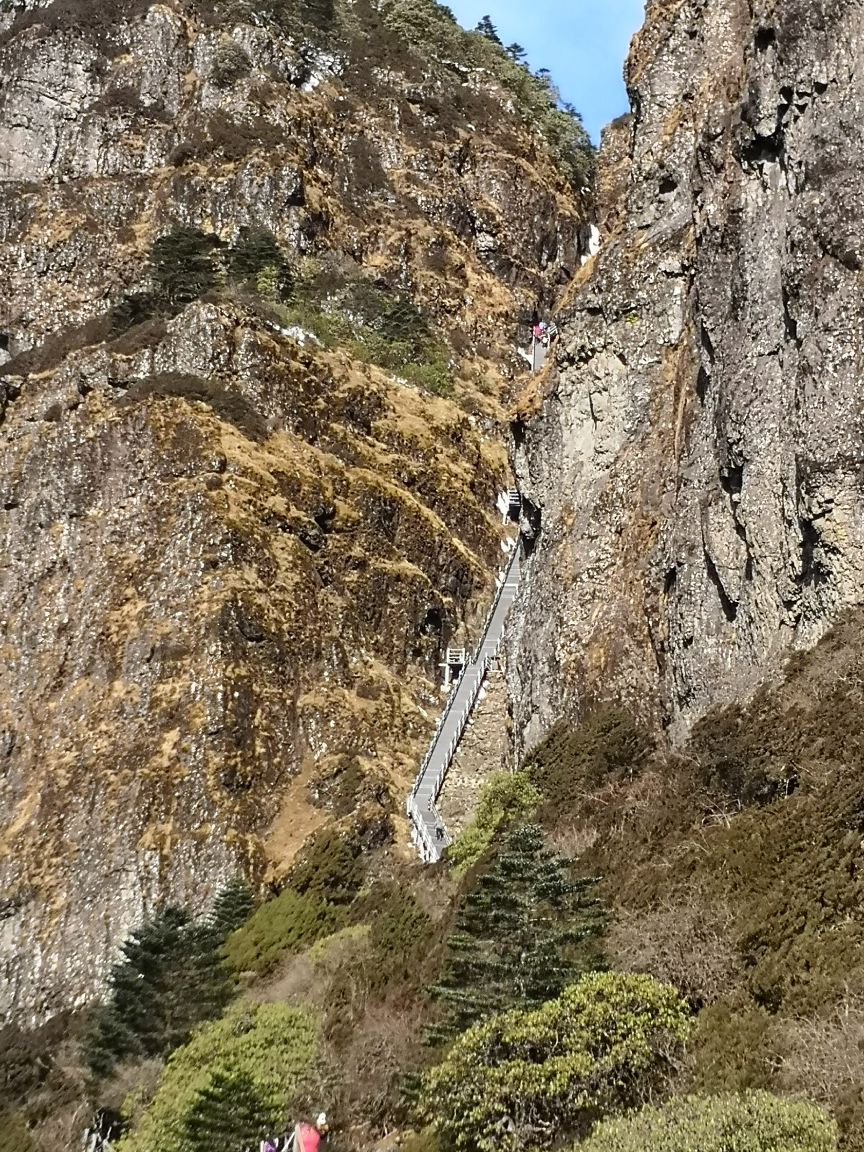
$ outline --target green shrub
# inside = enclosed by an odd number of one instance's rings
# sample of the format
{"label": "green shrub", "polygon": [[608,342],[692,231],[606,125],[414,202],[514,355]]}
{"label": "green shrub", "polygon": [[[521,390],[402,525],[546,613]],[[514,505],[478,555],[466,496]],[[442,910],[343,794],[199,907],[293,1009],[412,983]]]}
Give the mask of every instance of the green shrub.
{"label": "green shrub", "polygon": [[234,993],[234,982],[219,953],[224,938],[205,924],[194,924],[184,910],[169,906],[130,935],[122,946],[123,960],[113,966],[109,979],[109,999],[96,1013],[94,1026],[84,1046],[89,1065],[97,1075],[107,1075],[117,1059],[163,1056],[185,1041],[196,1024],[219,1015]]}
{"label": "green shrub", "polygon": [[214,52],[211,64],[209,79],[217,88],[226,89],[234,85],[238,80],[251,71],[251,61],[247,53],[240,45],[233,41],[229,41],[218,46]]}
{"label": "green shrub", "polygon": [[394,986],[421,982],[425,959],[433,947],[435,935],[432,923],[428,915],[418,904],[415,896],[407,885],[395,883],[378,885],[363,909],[363,914],[371,920],[369,940],[373,953],[372,991],[380,993]]}
{"label": "green shrub", "polygon": [[779,1037],[776,1018],[763,1009],[746,1005],[737,1009],[721,1003],[706,1008],[699,1014],[689,1049],[690,1078],[693,1088],[700,1092],[726,1093],[775,1087],[779,1063]]}
{"label": "green shrub", "polygon": [[266,229],[252,229],[244,226],[239,229],[239,236],[228,252],[228,265],[231,278],[255,288],[259,295],[286,298],[292,290],[292,278],[290,270],[272,232]]}
{"label": "green shrub", "polygon": [[606,973],[585,976],[555,1000],[531,1011],[512,1010],[475,1026],[455,1042],[443,1062],[423,1077],[419,1110],[422,1118],[435,1124],[445,1147],[467,1152],[498,1152],[504,1143],[527,1150],[547,1145],[549,1134],[581,1136],[598,1117],[632,1108],[663,1091],[671,1073],[672,1063],[691,1028],[686,1007],[673,990],[646,976]]}
{"label": "green shrub", "polygon": [[578,189],[591,184],[596,164],[595,151],[576,111],[563,101],[546,71],[534,75],[522,60],[516,44],[504,49],[497,35],[492,37],[484,27],[468,33],[459,26],[449,8],[432,0],[389,0],[384,9],[385,26],[426,60],[433,59],[446,68],[462,71],[473,68],[494,76],[512,98],[520,116],[546,144],[550,154],[566,179]]}
{"label": "green shrub", "polygon": [[350,840],[333,829],[327,829],[316,836],[302,858],[291,871],[289,879],[290,887],[296,892],[309,895],[332,904],[343,905],[350,904],[362,885],[365,870],[360,854],[360,844],[355,840]]}
{"label": "green shrub", "polygon": [[252,913],[255,903],[251,887],[243,877],[235,877],[218,892],[212,908],[206,919],[206,925],[222,942],[232,932],[241,926]]}
{"label": "green shrub", "polygon": [[242,1003],[235,1004],[221,1020],[204,1027],[170,1057],[153,1100],[132,1132],[119,1143],[117,1152],[202,1152],[216,1147],[241,1148],[261,1137],[262,1131],[276,1131],[287,1123],[293,1096],[314,1065],[320,1025],[310,1012],[280,1004]]}
{"label": "green shrub", "polygon": [[345,924],[345,912],[325,902],[317,895],[299,893],[286,887],[276,898],[266,902],[257,909],[244,925],[229,936],[225,946],[226,955],[237,972],[250,971],[266,975],[287,955],[309,946],[322,937],[332,934]]}
{"label": "green shrub", "polygon": [[382,367],[429,391],[443,395],[451,392],[450,350],[435,338],[428,319],[404,293],[372,280],[351,264],[331,262],[321,265],[311,265],[295,284],[291,302],[281,313],[283,320],[311,331],[326,348],[343,347],[356,359]]}
{"label": "green shrub", "polygon": [[648,1107],[632,1116],[610,1120],[600,1124],[578,1148],[580,1152],[690,1152],[697,1148],[699,1152],[835,1152],[837,1145],[836,1123],[821,1109],[809,1103],[784,1101],[763,1091],[737,1095],[672,1099],[661,1107]]}
{"label": "green shrub", "polygon": [[459,25],[450,9],[432,0],[388,0],[384,7],[385,25],[403,40],[418,48],[424,47],[438,59],[446,58],[458,60],[467,58],[470,41],[466,33]]}
{"label": "green shrub", "polygon": [[325,32],[332,28],[336,18],[336,8],[334,0],[259,0],[254,7],[268,16],[289,34],[307,37],[316,31]]}
{"label": "green shrub", "polygon": [[462,876],[481,859],[501,829],[509,824],[527,820],[534,814],[542,798],[525,771],[513,773],[498,772],[491,775],[482,787],[475,814],[471,822],[457,838],[449,850],[448,859],[457,876]]}
{"label": "green shrub", "polygon": [[415,363],[404,364],[399,373],[410,383],[421,389],[437,395],[446,397],[453,394],[452,374],[449,358],[445,351],[427,350],[425,360]]}

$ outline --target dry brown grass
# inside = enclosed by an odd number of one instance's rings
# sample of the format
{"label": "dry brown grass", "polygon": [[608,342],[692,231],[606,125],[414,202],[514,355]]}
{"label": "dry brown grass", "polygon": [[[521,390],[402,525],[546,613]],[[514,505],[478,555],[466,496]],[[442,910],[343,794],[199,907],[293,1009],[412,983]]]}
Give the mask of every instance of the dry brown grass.
{"label": "dry brown grass", "polygon": [[667,902],[649,911],[620,910],[611,926],[607,940],[607,952],[614,967],[634,972],[647,973],[677,988],[694,1008],[700,1008],[732,995],[742,979],[741,962],[732,943],[733,916],[729,908],[718,902],[708,902],[700,891],[692,890],[687,899]]}

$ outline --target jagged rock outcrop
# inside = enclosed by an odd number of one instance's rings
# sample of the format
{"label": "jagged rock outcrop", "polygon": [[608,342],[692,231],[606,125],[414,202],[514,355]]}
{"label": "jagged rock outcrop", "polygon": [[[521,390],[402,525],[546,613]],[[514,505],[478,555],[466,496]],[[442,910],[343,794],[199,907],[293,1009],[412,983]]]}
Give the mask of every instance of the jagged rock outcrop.
{"label": "jagged rock outcrop", "polygon": [[593,699],[611,697],[680,734],[713,704],[743,697],[779,668],[789,650],[811,647],[846,606],[860,603],[864,589],[864,429],[860,377],[864,345],[861,294],[862,161],[859,108],[864,98],[864,7],[848,0],[653,0],[625,69],[633,113],[609,130],[602,150],[599,217],[607,230],[602,251],[583,271],[562,309],[556,363],[537,402],[526,396],[516,428],[516,458],[523,490],[540,511],[542,532],[513,630],[512,692],[526,742],[531,743],[560,714],[575,716]]}
{"label": "jagged rock outcrop", "polygon": [[[280,30],[272,0],[267,20],[238,5],[57,0],[4,13],[0,27],[0,350],[0,523],[3,675],[0,697],[0,1012],[26,1024],[93,996],[128,930],[164,899],[200,908],[238,867],[256,875],[278,868],[331,811],[385,814],[399,803],[435,717],[439,648],[482,608],[500,552],[494,490],[508,481],[502,403],[516,366],[513,343],[525,311],[552,298],[578,260],[585,214],[548,157],[485,76],[448,74],[379,26],[374,4],[351,4],[352,24],[336,47],[312,28],[308,40]],[[225,248],[248,230],[267,231],[292,269],[311,256],[334,255],[416,302],[450,342],[452,391],[438,396],[274,320],[266,302],[214,279],[199,301],[177,297],[165,314],[137,316],[153,289],[153,241],[179,225]],[[363,64],[373,34],[377,59]]]}

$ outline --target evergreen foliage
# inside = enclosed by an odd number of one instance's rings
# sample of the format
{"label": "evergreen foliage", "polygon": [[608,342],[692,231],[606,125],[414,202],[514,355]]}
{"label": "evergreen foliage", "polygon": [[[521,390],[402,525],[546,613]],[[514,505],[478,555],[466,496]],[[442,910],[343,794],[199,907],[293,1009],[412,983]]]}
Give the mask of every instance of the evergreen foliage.
{"label": "evergreen foliage", "polygon": [[333,27],[337,14],[334,0],[256,0],[254,7],[250,5],[251,10],[260,12],[279,26],[281,30],[292,36],[308,37],[327,32]]}
{"label": "evergreen foliage", "polygon": [[127,297],[112,311],[112,321],[119,331],[159,310],[173,312],[230,281],[258,294],[283,299],[290,295],[293,283],[290,269],[272,233],[268,229],[242,227],[234,244],[227,248],[216,236],[191,227],[175,225],[172,230],[156,239],[151,248],[149,268],[157,289],[152,296]]}
{"label": "evergreen foliage", "polygon": [[335,905],[346,905],[351,903],[363,882],[364,870],[360,855],[360,844],[355,840],[351,840],[329,828],[316,836],[312,844],[292,871],[290,878],[290,887],[297,893],[308,895]]}
{"label": "evergreen foliage", "polygon": [[491,19],[489,14],[483,16],[476,26],[475,31],[499,46],[503,46],[497,29]]}
{"label": "evergreen foliage", "polygon": [[581,791],[586,788],[633,778],[642,770],[652,750],[652,742],[646,730],[635,722],[627,712],[614,706],[604,705],[586,717],[577,729],[559,722],[526,760],[524,768],[543,796],[547,813],[553,821],[559,820],[579,803]]}
{"label": "evergreen foliage", "polygon": [[207,926],[221,942],[232,932],[241,926],[251,914],[255,905],[252,889],[244,877],[236,876],[218,892],[212,908],[206,920]]}
{"label": "evergreen foliage", "polygon": [[214,235],[208,235],[195,228],[180,225],[175,227],[168,233],[157,238],[152,245],[150,260],[150,270],[157,285],[160,298],[171,308],[181,307],[193,301],[216,286],[217,276],[212,252],[220,243]]}
{"label": "evergreen foliage", "polygon": [[515,1009],[476,1025],[454,1042],[445,1059],[422,1078],[419,1106],[420,1118],[436,1125],[443,1146],[459,1152],[500,1152],[504,1149],[525,1150],[548,1146],[550,1135],[581,1137],[598,1118],[638,1106],[666,1088],[675,1058],[689,1033],[688,1009],[674,990],[642,975],[595,972],[564,991],[560,997],[530,1011]]}
{"label": "evergreen foliage", "polygon": [[312,265],[295,286],[291,304],[283,313],[284,319],[313,332],[325,347],[344,347],[357,359],[376,364],[429,391],[445,395],[450,389],[450,351],[435,338],[428,320],[407,295],[364,275],[355,266]]}
{"label": "evergreen foliage", "polygon": [[183,1119],[184,1138],[183,1145],[184,1152],[211,1152],[216,1147],[239,1150],[249,1146],[257,1137],[271,1133],[274,1117],[272,1109],[247,1071],[217,1067],[212,1072],[207,1083],[197,1091],[194,1101]]}
{"label": "evergreen foliage", "polygon": [[[284,299],[290,295],[293,281],[289,267],[272,233],[266,229],[251,229],[245,226],[240,229],[238,237],[230,251],[228,261],[229,274],[233,280],[245,284],[262,295],[268,296],[276,295]],[[262,285],[266,289],[260,292]]]}
{"label": "evergreen foliage", "polygon": [[647,1107],[632,1116],[605,1121],[596,1127],[589,1138],[578,1146],[580,1152],[691,1152],[696,1148],[700,1152],[835,1152],[837,1145],[837,1126],[827,1113],[810,1103],[785,1101],[764,1092],[754,1092],[738,1096],[694,1097],[674,1099],[660,1107]]}
{"label": "evergreen foliage", "polygon": [[405,884],[378,882],[365,899],[361,897],[355,913],[370,924],[369,941],[373,956],[374,969],[371,978],[372,991],[378,992],[416,980],[418,971],[422,971],[425,960],[434,942],[434,932],[430,918],[420,906],[410,889]]}
{"label": "evergreen foliage", "polygon": [[475,889],[466,895],[458,912],[455,929],[448,940],[444,974],[432,993],[446,1005],[447,1015],[432,1036],[437,1040],[449,1039],[483,1017],[513,1005],[534,1006],[552,998],[581,973],[599,966],[598,936],[602,933],[602,913],[593,893],[596,879],[571,880],[566,863],[545,845],[542,829],[535,825],[518,825],[509,832],[488,871],[480,877]]}
{"label": "evergreen foliage", "polygon": [[170,905],[132,933],[122,946],[123,959],[113,966],[109,979],[109,999],[96,1014],[95,1025],[84,1047],[91,1069],[98,1075],[107,1075],[117,1059],[163,1056],[185,1041],[196,1025],[219,1014],[234,994],[233,980],[219,953],[223,938],[206,924],[194,924],[184,910]]}
{"label": "evergreen foliage", "polygon": [[300,894],[292,888],[286,888],[274,899],[263,903],[243,925],[229,936],[225,946],[226,953],[235,971],[265,974],[273,970],[284,957],[340,929],[345,923],[345,911],[312,894]]}
{"label": "evergreen foliage", "polygon": [[542,799],[541,794],[525,772],[498,772],[491,775],[483,785],[474,816],[469,824],[457,838],[448,851],[448,860],[456,875],[461,877],[471,868],[479,862],[503,828],[512,823],[526,820],[533,816]]}
{"label": "evergreen foliage", "polygon": [[387,0],[384,6],[385,25],[427,60],[431,58],[443,66],[475,67],[491,73],[508,92],[525,121],[547,145],[550,152],[565,178],[578,189],[591,182],[595,165],[594,149],[575,109],[563,103],[547,72],[535,76],[524,62],[525,50],[515,42],[505,49],[491,20],[486,16],[472,33],[460,28],[449,8],[432,0]]}
{"label": "evergreen foliage", "polygon": [[268,1132],[280,1131],[288,1122],[292,1099],[314,1065],[319,1033],[318,1019],[310,1012],[280,1004],[256,1004],[248,1001],[233,1004],[223,1018],[198,1030],[187,1044],[171,1054],[152,1102],[130,1134],[119,1141],[118,1152],[207,1152],[214,1148],[239,1152]]}

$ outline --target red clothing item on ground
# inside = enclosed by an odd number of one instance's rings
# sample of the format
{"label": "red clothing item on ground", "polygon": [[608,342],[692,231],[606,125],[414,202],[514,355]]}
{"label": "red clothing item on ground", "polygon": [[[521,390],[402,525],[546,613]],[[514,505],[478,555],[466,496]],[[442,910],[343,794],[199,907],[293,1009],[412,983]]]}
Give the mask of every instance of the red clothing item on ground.
{"label": "red clothing item on ground", "polygon": [[318,1152],[321,1140],[321,1136],[316,1127],[306,1123],[299,1123],[298,1128],[299,1141],[300,1147],[299,1152]]}

